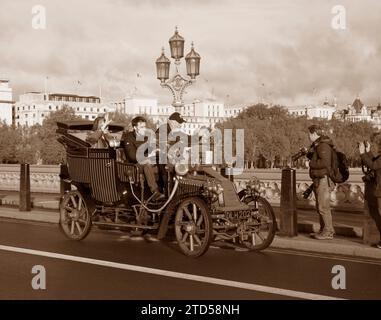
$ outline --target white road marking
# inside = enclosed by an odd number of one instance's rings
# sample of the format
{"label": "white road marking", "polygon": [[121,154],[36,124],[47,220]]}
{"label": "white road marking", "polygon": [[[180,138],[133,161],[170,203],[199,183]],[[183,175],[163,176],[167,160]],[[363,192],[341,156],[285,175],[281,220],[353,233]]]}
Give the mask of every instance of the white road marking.
{"label": "white road marking", "polygon": [[345,300],[340,298],[297,291],[266,286],[223,279],[197,275],[171,271],[134,265],[119,263],[108,261],[56,253],[10,246],[0,245],[0,250],[25,254],[34,255],[57,259],[95,265],[145,273],[179,279],[188,280],[224,286],[272,294],[285,296],[302,299],[315,300]]}

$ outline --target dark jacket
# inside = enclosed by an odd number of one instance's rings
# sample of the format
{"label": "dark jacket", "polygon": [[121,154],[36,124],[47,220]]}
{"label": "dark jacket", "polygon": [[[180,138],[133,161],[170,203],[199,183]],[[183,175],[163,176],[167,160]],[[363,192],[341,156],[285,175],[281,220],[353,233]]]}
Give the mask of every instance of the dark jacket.
{"label": "dark jacket", "polygon": [[373,157],[372,153],[368,152],[361,155],[360,156],[363,163],[365,165],[370,169],[375,171],[376,173],[375,189],[374,194],[377,197],[381,197],[381,157]]}
{"label": "dark jacket", "polygon": [[[172,146],[176,143],[180,141],[180,136],[176,136],[176,140],[174,142],[172,138],[170,142],[169,138],[173,135],[172,130],[169,124],[167,123],[163,123],[165,124],[160,125],[156,131],[155,133],[158,147],[160,148],[160,142],[165,142],[168,144],[166,145]],[[187,136],[187,146],[191,146],[191,136],[187,134],[183,133],[183,134]],[[165,126],[167,135],[166,137],[165,134],[161,136],[159,134],[160,130],[164,130],[162,131],[165,132]]]}
{"label": "dark jacket", "polygon": [[137,157],[136,159],[137,150],[142,144],[146,143],[147,139],[143,141],[138,141],[136,135],[135,131],[131,131],[129,132],[124,132],[122,138],[124,145],[125,154],[127,159],[127,162],[133,163],[137,163]]}
{"label": "dark jacket", "polygon": [[333,145],[332,141],[329,137],[325,136],[321,136],[311,145],[310,150],[308,157],[310,160],[309,166],[310,168],[310,179],[322,178],[328,175],[331,167],[332,157],[332,151]]}
{"label": "dark jacket", "polygon": [[[170,125],[168,123],[164,123],[158,127],[155,133],[158,146],[160,149],[160,144],[161,142],[165,142],[169,144],[170,145],[172,145],[176,142],[172,142],[168,141],[167,142],[168,136],[172,130],[171,129]],[[160,137],[159,132],[162,130],[165,134],[166,131],[166,135],[164,134],[162,134]],[[166,130],[165,128],[166,126]]]}

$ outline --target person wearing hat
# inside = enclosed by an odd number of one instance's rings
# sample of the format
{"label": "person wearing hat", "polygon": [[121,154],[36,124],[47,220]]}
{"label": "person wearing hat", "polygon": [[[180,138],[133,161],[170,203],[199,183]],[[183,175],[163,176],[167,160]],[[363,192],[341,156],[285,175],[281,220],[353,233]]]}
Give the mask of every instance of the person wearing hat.
{"label": "person wearing hat", "polygon": [[323,131],[321,127],[317,125],[312,125],[308,128],[309,134],[309,138],[312,144],[308,151],[307,158],[310,160],[309,165],[309,173],[313,183],[313,189],[316,200],[316,208],[319,215],[320,225],[320,231],[310,235],[317,240],[329,240],[333,239],[334,231],[330,203],[330,194],[335,184],[329,179],[329,171],[331,167],[332,152],[333,144],[331,139],[327,136],[323,135]]}
{"label": "person wearing hat", "polygon": [[[173,112],[169,117],[167,123],[162,124],[156,131],[156,134],[158,138],[158,141],[164,141],[164,138],[167,144],[172,145],[178,141],[180,139],[176,139],[176,141],[170,141],[169,137],[172,132],[175,132],[180,129],[182,124],[186,122],[186,120],[181,116],[179,112]],[[160,136],[159,132],[166,132],[166,136]],[[166,130],[165,128],[166,125]]]}
{"label": "person wearing hat", "polygon": [[[158,143],[158,148],[162,150],[164,144],[167,148],[170,148],[176,143],[180,141],[180,136],[175,134],[181,132],[181,135],[187,135],[187,143],[189,147],[191,141],[191,137],[180,130],[182,124],[187,121],[181,116],[179,112],[173,112],[169,117],[167,123],[160,125],[156,131],[156,135]],[[168,181],[167,173],[166,168],[166,164],[160,163],[163,158],[163,154],[165,156],[164,158],[168,156],[167,153],[162,153],[162,156],[159,155],[158,168],[159,166],[159,175],[163,186],[167,185]],[[179,151],[181,152],[185,146],[182,146]],[[176,139],[173,138],[176,137]]]}
{"label": "person wearing hat", "polygon": [[181,135],[185,135],[188,140],[187,142],[189,146],[192,138],[188,135],[180,130],[182,124],[187,121],[181,116],[179,112],[173,112],[169,117],[167,122],[159,126],[155,133],[158,143],[159,148],[165,144],[167,147],[171,147],[176,143],[180,141],[180,137],[177,133],[181,133]]}

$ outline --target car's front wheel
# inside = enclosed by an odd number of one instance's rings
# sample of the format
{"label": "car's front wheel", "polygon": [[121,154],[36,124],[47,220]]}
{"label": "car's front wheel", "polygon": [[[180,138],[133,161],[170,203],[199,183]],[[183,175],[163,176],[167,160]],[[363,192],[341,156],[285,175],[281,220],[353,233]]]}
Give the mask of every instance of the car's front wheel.
{"label": "car's front wheel", "polygon": [[245,233],[249,235],[248,238],[249,239],[241,240],[241,243],[247,248],[253,251],[258,251],[263,250],[270,246],[274,238],[276,231],[277,227],[276,218],[272,207],[269,202],[265,199],[259,196],[254,197],[252,196],[246,196],[240,200],[248,205],[252,209],[253,213],[248,222],[247,220]]}
{"label": "car's front wheel", "polygon": [[180,248],[185,255],[192,257],[198,257],[204,254],[208,249],[212,240],[212,220],[209,213],[207,204],[200,198],[192,197],[182,201],[178,207],[175,216],[175,231],[176,239]]}

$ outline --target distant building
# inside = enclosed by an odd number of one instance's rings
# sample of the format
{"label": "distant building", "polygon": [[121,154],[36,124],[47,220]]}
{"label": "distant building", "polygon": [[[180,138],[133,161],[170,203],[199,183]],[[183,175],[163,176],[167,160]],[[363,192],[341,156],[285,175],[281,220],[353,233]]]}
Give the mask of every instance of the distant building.
{"label": "distant building", "polygon": [[185,104],[181,112],[182,115],[187,122],[183,125],[186,132],[192,134],[196,130],[202,127],[206,127],[212,129],[214,128],[216,124],[222,122],[226,119],[225,114],[225,110],[224,103],[211,99],[207,99],[203,101],[197,100],[191,103]]}
{"label": "distant building", "polygon": [[121,101],[113,102],[108,103],[109,106],[116,111],[130,116],[141,115],[146,115],[150,117],[156,124],[166,121],[169,115],[174,111],[174,107],[170,106],[159,106],[157,99],[152,98],[140,97],[129,97],[131,96],[125,98]]}
{"label": "distant building", "polygon": [[42,124],[43,121],[51,112],[59,110],[64,106],[68,106],[74,109],[75,114],[80,116],[84,119],[94,120],[99,114],[111,111],[108,106],[101,104],[99,97],[93,96],[83,96],[71,94],[52,93],[30,92],[21,95],[15,105],[15,124],[18,126],[31,126],[37,124]]}
{"label": "distant building", "polygon": [[246,109],[247,106],[245,105],[238,105],[234,106],[225,106],[225,118],[237,117],[242,111]]}
{"label": "distant building", "polygon": [[287,107],[288,113],[292,115],[300,117],[301,116],[305,116],[309,119],[312,119],[317,118],[331,120],[336,110],[336,104],[330,104],[327,100],[321,105],[309,105],[303,106]]}
{"label": "distant building", "polygon": [[373,110],[371,110],[371,114],[372,120],[373,125],[379,130],[381,130],[381,104],[379,103],[377,107],[373,108]]}
{"label": "distant building", "polygon": [[109,104],[111,108],[118,112],[123,113],[130,116],[139,115],[146,115],[150,116],[155,123],[160,121],[161,117],[163,118],[162,121],[166,121],[168,115],[174,112],[174,107],[169,107],[159,106],[157,99],[152,98],[138,97],[131,97],[129,96],[121,101],[115,102],[110,102]]}
{"label": "distant building", "polygon": [[142,98],[128,97],[123,100],[123,101],[118,103],[114,103],[115,107],[116,110],[124,113],[130,115],[143,114],[147,114],[149,115],[158,113],[158,106],[157,99],[147,98]]}
{"label": "distant building", "polygon": [[345,120],[351,122],[358,122],[363,121],[372,122],[372,115],[371,110],[366,107],[359,97],[357,97],[352,104],[353,105],[348,105],[347,109],[348,111]]}
{"label": "distant building", "polygon": [[[183,130],[190,134],[202,127],[207,127],[213,129],[217,123],[222,122],[228,118],[237,116],[244,107],[233,107],[225,108],[224,103],[211,99],[207,99],[203,101],[197,100],[190,103],[187,103],[181,108],[180,113],[187,122],[183,124]],[[110,104],[117,111],[131,115],[145,114],[151,118],[157,126],[167,121],[170,114],[176,111],[172,105],[158,105],[157,100],[155,99],[132,97],[128,97],[120,102],[114,102]]]}
{"label": "distant building", "polygon": [[212,129],[215,129],[216,124],[221,123],[228,119],[232,117],[236,117],[246,107],[240,106],[225,106],[224,103],[213,99],[205,99],[204,101],[196,100],[191,103],[185,104],[181,112],[184,118],[188,122],[183,125],[185,130],[186,131],[191,134],[196,130],[205,127]]}
{"label": "distant building", "polygon": [[365,121],[371,123],[375,127],[380,130],[381,128],[381,106],[379,103],[377,107],[366,106],[359,97],[357,97],[352,104],[347,106],[346,112],[345,121],[352,122],[358,122]]}
{"label": "distant building", "polygon": [[1,79],[0,77],[0,121],[5,121],[5,123],[9,125],[13,125],[14,123],[14,110],[13,108],[14,104],[12,92],[12,89],[9,85],[9,80],[7,79]]}

